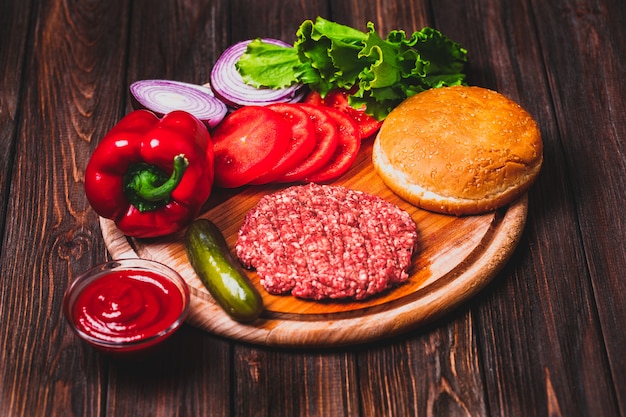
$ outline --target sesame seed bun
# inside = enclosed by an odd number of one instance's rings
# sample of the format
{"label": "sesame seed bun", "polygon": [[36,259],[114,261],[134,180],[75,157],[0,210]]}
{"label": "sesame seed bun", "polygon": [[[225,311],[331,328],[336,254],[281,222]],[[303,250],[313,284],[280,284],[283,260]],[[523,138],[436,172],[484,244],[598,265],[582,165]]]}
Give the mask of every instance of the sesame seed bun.
{"label": "sesame seed bun", "polygon": [[534,119],[521,106],[497,92],[479,87],[455,86],[427,90],[408,98],[393,110],[384,121],[374,143],[372,159],[375,169],[389,188],[402,198],[419,207],[436,212],[458,215],[468,215],[484,213],[511,203],[525,193],[538,176],[543,160],[543,148],[541,134]]}

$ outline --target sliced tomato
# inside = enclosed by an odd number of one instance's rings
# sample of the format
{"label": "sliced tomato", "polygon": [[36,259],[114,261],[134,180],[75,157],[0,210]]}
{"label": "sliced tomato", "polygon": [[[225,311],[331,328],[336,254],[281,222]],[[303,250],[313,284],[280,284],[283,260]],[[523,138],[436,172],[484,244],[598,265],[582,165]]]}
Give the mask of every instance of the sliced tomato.
{"label": "sliced tomato", "polygon": [[354,120],[345,113],[331,107],[326,107],[325,110],[338,127],[338,146],[333,156],[329,162],[319,170],[304,179],[308,182],[324,183],[335,179],[347,172],[354,162],[357,156],[360,146],[361,140],[358,126]]}
{"label": "sliced tomato", "polygon": [[316,144],[316,136],[314,123],[306,112],[296,104],[286,103],[277,103],[266,106],[270,109],[278,113],[291,127],[291,137],[286,150],[280,160],[266,173],[250,182],[250,184],[266,184],[276,180],[299,165],[313,150]]}
{"label": "sliced tomato", "polygon": [[318,106],[324,104],[324,101],[321,96],[317,91],[311,90],[305,97],[303,100],[304,103],[310,104]]}
{"label": "sliced tomato", "polygon": [[382,122],[365,113],[365,108],[357,109],[351,106],[348,101],[349,91],[338,89],[336,89],[329,92],[324,99],[324,103],[329,106],[337,109],[349,115],[357,124],[362,139],[366,139],[372,136],[380,129]]}
{"label": "sliced tomato", "polygon": [[286,149],[291,136],[291,128],[288,122],[277,113],[270,109],[260,106],[249,106],[238,109],[226,117],[216,128],[211,136],[214,146],[214,155],[215,185],[226,188],[235,188],[246,184],[265,173],[280,160]]}
{"label": "sliced tomato", "polygon": [[314,124],[316,141],[315,147],[305,160],[301,162],[298,166],[275,181],[278,182],[297,182],[312,174],[328,163],[333,156],[338,144],[338,128],[329,115],[323,110],[323,106],[316,106],[304,103],[295,104],[306,112]]}

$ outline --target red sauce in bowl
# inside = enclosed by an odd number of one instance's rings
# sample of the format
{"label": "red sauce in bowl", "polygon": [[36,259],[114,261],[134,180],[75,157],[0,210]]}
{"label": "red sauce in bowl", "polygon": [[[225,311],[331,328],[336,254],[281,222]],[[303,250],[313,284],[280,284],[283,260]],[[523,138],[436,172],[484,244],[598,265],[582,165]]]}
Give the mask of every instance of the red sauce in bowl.
{"label": "red sauce in bowl", "polygon": [[127,271],[112,273],[87,285],[78,296],[73,307],[73,315],[77,329],[99,339],[117,343],[130,342],[147,338],[156,335],[175,322],[183,308],[183,301],[178,288],[170,281],[151,271]]}
{"label": "red sauce in bowl", "polygon": [[188,312],[189,298],[189,291],[185,283],[179,275],[164,265],[155,262],[143,260],[122,260],[111,262],[95,268],[78,277],[68,290],[64,307],[66,316],[74,331],[91,345],[110,352],[129,352],[151,347],[165,339],[182,324]]}

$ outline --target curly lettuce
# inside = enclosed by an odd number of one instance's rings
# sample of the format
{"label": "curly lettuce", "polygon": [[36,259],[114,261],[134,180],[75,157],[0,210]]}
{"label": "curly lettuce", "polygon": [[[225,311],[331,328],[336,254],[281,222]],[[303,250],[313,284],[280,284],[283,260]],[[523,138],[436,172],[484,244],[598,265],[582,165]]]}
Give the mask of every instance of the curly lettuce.
{"label": "curly lettuce", "polygon": [[393,30],[384,39],[377,33],[372,22],[367,23],[367,33],[317,16],[315,22],[307,20],[302,23],[296,33],[296,39],[292,47],[270,45],[259,39],[253,40],[237,63],[237,68],[245,82],[258,87],[281,88],[296,83],[306,84],[324,97],[331,90],[338,88],[352,91],[348,101],[356,108],[365,105],[367,113],[381,120],[404,99],[427,89],[465,84],[464,68],[467,61],[467,51],[459,44],[451,40],[435,29],[427,27],[415,32],[408,38],[403,30]]}

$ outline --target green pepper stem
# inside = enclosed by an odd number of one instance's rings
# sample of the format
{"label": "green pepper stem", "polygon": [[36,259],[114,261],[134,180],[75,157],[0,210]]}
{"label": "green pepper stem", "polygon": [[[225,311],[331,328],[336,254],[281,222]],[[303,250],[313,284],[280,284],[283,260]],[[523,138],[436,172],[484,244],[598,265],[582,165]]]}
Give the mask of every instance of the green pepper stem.
{"label": "green pepper stem", "polygon": [[180,182],[186,169],[188,166],[188,159],[183,155],[178,155],[174,157],[173,170],[172,174],[165,182],[158,186],[152,181],[153,177],[151,176],[147,176],[148,181],[142,181],[138,183],[139,187],[135,190],[138,196],[145,200],[154,202],[167,199]]}
{"label": "green pepper stem", "polygon": [[173,164],[173,171],[169,177],[157,167],[153,165],[142,163],[136,165],[129,170],[124,181],[125,185],[125,192],[131,203],[141,211],[145,211],[152,210],[169,201],[170,196],[180,182],[189,164],[188,159],[181,154],[174,157]]}

